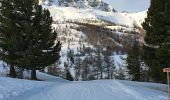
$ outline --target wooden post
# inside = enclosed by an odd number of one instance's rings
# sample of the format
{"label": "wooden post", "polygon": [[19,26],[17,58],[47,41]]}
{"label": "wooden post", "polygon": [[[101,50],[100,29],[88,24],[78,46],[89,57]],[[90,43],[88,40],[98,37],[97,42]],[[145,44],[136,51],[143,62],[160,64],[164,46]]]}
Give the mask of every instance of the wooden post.
{"label": "wooden post", "polygon": [[168,100],[170,100],[170,79],[169,75],[170,71],[170,68],[164,68],[163,71],[164,72],[168,73],[167,74],[167,78],[168,90]]}
{"label": "wooden post", "polygon": [[170,100],[170,83],[169,76],[169,72],[167,72],[167,78],[168,90],[168,100]]}

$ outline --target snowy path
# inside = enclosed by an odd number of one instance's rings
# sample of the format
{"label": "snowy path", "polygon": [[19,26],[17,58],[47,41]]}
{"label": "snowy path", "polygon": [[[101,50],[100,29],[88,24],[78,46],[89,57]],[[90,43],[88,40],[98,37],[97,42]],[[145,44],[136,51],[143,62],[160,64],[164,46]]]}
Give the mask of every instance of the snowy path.
{"label": "snowy path", "polygon": [[[65,82],[61,83],[49,82],[46,86],[32,89],[27,91],[21,95],[14,98],[16,99],[10,99],[12,100],[167,100],[167,96],[166,98],[167,93],[166,92],[154,89],[148,88],[144,86],[140,85],[136,85],[136,83],[131,83],[127,81],[109,80],[103,80],[105,81],[99,80],[101,81],[97,81],[77,82]],[[127,84],[128,82],[128,86]]]}

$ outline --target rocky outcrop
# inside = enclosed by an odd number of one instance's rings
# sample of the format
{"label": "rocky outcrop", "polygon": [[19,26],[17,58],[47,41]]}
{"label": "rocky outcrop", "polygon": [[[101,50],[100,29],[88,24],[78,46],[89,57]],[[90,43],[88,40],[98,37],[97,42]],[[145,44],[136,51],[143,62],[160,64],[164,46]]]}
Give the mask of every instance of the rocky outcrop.
{"label": "rocky outcrop", "polygon": [[70,7],[85,8],[92,8],[108,12],[115,12],[115,9],[110,5],[106,3],[101,0],[41,0],[44,1],[48,1],[50,4],[50,2],[54,2],[58,1],[58,5],[61,6],[69,7],[72,6]]}

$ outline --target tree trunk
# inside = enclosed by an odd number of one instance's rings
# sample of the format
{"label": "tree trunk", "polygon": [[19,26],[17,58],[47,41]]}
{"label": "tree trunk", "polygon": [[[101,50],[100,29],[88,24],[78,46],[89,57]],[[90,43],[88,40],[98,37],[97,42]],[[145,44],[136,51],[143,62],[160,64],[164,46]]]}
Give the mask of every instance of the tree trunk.
{"label": "tree trunk", "polygon": [[103,69],[101,65],[101,79],[103,79]]}
{"label": "tree trunk", "polygon": [[101,72],[101,79],[103,79],[103,72]]}
{"label": "tree trunk", "polygon": [[11,77],[16,78],[16,72],[13,64],[11,64],[10,67],[10,71],[9,76]]}
{"label": "tree trunk", "polygon": [[31,80],[37,80],[36,74],[36,70],[37,69],[33,68],[31,70]]}
{"label": "tree trunk", "polygon": [[108,79],[110,79],[110,67],[108,67]]}

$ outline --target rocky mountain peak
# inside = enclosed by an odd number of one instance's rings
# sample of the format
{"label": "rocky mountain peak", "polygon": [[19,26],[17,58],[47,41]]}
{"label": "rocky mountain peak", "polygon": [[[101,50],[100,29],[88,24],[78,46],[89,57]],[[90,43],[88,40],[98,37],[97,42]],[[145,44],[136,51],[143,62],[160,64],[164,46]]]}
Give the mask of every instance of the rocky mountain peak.
{"label": "rocky mountain peak", "polygon": [[102,1],[104,0],[39,0],[43,3],[45,3],[49,5],[53,3],[51,2],[55,2],[60,6],[69,7],[84,8],[90,8],[104,11],[109,12],[115,12],[116,10],[110,5],[104,2]]}

